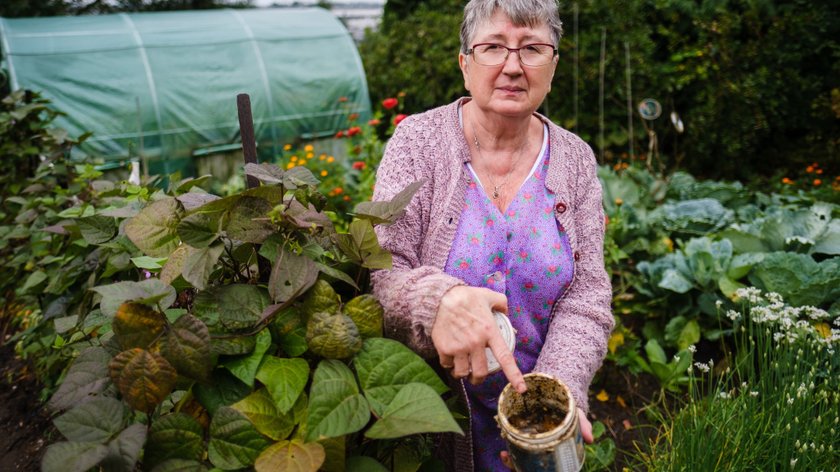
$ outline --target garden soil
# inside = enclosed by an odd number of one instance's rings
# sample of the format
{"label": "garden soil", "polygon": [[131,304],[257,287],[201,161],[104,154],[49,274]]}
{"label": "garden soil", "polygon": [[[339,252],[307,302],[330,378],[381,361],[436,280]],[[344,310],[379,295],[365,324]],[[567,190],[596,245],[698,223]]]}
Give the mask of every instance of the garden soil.
{"label": "garden soil", "polygon": [[[0,345],[0,439],[0,472],[40,471],[40,462],[47,445],[60,439],[60,435],[52,425],[48,412],[39,402],[40,386],[26,363],[15,356],[12,344]],[[606,427],[605,436],[614,440],[618,451],[616,460],[609,469],[620,472],[627,464],[626,455],[636,453],[635,441],[645,442],[656,432],[640,412],[651,400],[658,391],[656,379],[646,375],[634,376],[611,364],[605,364],[592,386],[590,398],[590,417],[593,421],[601,421]],[[603,401],[596,396],[602,389],[609,393],[609,400]]]}
{"label": "garden soil", "polygon": [[39,471],[41,459],[49,442],[54,441],[59,435],[54,428],[45,407],[40,404],[39,397],[41,388],[26,363],[15,356],[12,344],[3,344],[0,348],[0,433],[0,472],[25,471]]}

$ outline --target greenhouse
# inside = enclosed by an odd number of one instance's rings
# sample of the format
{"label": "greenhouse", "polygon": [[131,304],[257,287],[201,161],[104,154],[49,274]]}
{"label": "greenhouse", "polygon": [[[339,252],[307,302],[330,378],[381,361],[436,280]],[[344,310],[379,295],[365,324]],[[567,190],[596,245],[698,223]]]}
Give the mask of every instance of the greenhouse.
{"label": "greenhouse", "polygon": [[363,67],[349,32],[331,12],[320,8],[279,8],[275,9],[190,11],[63,17],[0,19],[0,82],[7,91],[22,88],[39,91],[65,114],[55,123],[75,137],[89,131],[94,134],[74,151],[74,157],[87,156],[104,159],[107,166],[117,166],[138,157],[148,161],[152,172],[168,174],[177,171],[192,173],[195,156],[237,149],[240,139],[236,103],[237,93],[250,94],[256,139],[261,156],[273,154],[283,143],[297,138],[312,139],[331,136],[347,124],[347,116],[357,112],[363,119],[370,115],[370,103]]}

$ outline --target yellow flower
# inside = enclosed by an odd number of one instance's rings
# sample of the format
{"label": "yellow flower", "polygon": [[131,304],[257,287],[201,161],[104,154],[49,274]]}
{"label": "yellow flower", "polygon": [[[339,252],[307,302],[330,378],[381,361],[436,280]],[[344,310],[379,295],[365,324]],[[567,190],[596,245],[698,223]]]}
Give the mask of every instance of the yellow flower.
{"label": "yellow flower", "polygon": [[596,396],[596,399],[602,402],[605,402],[609,400],[609,395],[606,391],[602,389]]}
{"label": "yellow flower", "polygon": [[308,159],[310,159],[314,157],[314,153],[312,152],[307,152],[306,157]]}
{"label": "yellow flower", "polygon": [[319,160],[324,161],[326,158],[327,157],[326,154],[322,154],[319,156]]}
{"label": "yellow flower", "polygon": [[290,162],[286,167],[287,169],[291,169],[295,167],[295,164],[292,162]]}
{"label": "yellow flower", "polygon": [[610,353],[615,353],[616,349],[624,344],[625,340],[622,332],[614,332],[610,337],[608,343],[608,349]]}
{"label": "yellow flower", "polygon": [[333,163],[335,159],[334,158],[333,156],[329,156],[327,159],[328,164],[329,163]]}
{"label": "yellow flower", "polygon": [[288,151],[292,149],[292,145],[290,144],[285,144],[283,148],[284,151]]}
{"label": "yellow flower", "polygon": [[615,205],[620,206],[623,204],[623,200],[620,198],[615,198]]}
{"label": "yellow flower", "polygon": [[322,170],[320,174],[323,178],[324,177],[328,175],[328,172],[325,170]]}
{"label": "yellow flower", "polygon": [[814,328],[817,333],[824,338],[827,339],[831,336],[831,329],[827,323],[823,322],[819,322],[814,325]]}
{"label": "yellow flower", "polygon": [[304,151],[309,152],[311,152],[315,149],[314,148],[311,144],[307,144],[304,148]]}
{"label": "yellow flower", "polygon": [[296,156],[291,156],[290,161],[291,162],[296,162],[298,159],[298,157]]}

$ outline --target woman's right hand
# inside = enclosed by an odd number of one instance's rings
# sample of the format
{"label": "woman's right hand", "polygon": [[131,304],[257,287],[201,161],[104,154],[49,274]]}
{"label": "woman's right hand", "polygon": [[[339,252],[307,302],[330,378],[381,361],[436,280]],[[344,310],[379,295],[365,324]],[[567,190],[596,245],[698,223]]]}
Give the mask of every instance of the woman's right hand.
{"label": "woman's right hand", "polygon": [[522,393],[526,392],[526,386],[522,373],[518,368],[514,357],[504,341],[493,316],[493,310],[507,313],[507,300],[504,295],[485,288],[462,286],[456,286],[445,293],[441,300],[431,334],[434,345],[438,353],[441,366],[450,370],[454,378],[469,377],[470,383],[479,384],[484,380],[488,373],[485,348],[489,347],[507,378],[517,392]]}

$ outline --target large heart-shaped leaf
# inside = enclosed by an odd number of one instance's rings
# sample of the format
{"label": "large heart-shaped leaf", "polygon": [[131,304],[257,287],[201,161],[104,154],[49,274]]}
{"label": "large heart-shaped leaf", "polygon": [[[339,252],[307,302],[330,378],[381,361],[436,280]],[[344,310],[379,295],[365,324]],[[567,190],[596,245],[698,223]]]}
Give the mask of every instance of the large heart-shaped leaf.
{"label": "large heart-shaped leaf", "polygon": [[100,396],[78,406],[65,413],[54,420],[54,425],[68,440],[80,442],[94,442],[105,443],[123,429],[128,412],[123,403],[116,399]]}
{"label": "large heart-shaped leaf", "polygon": [[210,334],[206,325],[199,319],[191,315],[183,315],[174,322],[161,345],[161,353],[180,374],[199,381],[207,381],[212,365],[210,342]]}
{"label": "large heart-shaped leaf", "polygon": [[285,414],[291,409],[304,389],[309,377],[309,366],[305,359],[297,358],[285,359],[267,355],[255,377],[265,385],[280,412]]}
{"label": "large heart-shaped leaf", "polygon": [[233,284],[220,287],[214,291],[218,305],[220,321],[227,329],[241,329],[251,327],[261,319],[263,311],[270,302],[268,295],[265,290],[254,285],[242,284]]}
{"label": "large heart-shaped leaf", "polygon": [[311,441],[340,436],[358,431],[366,425],[370,417],[369,404],[359,392],[357,383],[351,371],[344,363],[334,360],[325,360],[320,362],[315,372],[310,394],[309,411],[307,425],[307,441]]}
{"label": "large heart-shaped leaf", "polygon": [[221,364],[230,371],[234,375],[250,387],[254,387],[254,379],[265,354],[271,345],[271,336],[268,329],[262,329],[256,336],[255,348],[249,355],[225,361]]}
{"label": "large heart-shaped leaf", "polygon": [[448,391],[447,387],[427,363],[419,356],[402,344],[393,340],[381,338],[372,338],[365,341],[362,349],[354,359],[354,366],[358,374],[361,386],[373,410],[378,416],[382,416],[387,406],[402,387],[410,383],[422,383],[428,385],[438,395]]}
{"label": "large heart-shaped leaf", "polygon": [[294,308],[290,308],[281,311],[277,314],[272,324],[273,329],[277,336],[277,341],[280,347],[288,357],[296,357],[301,355],[309,349],[306,340],[306,324],[300,311]]}
{"label": "large heart-shaped leaf", "polygon": [[320,440],[322,441],[317,442],[323,446],[325,453],[325,459],[323,464],[320,469],[324,472],[345,472],[346,469],[345,460],[347,449],[347,438],[342,436]]}
{"label": "large heart-shaped leaf", "polygon": [[207,467],[202,463],[196,460],[176,459],[169,459],[155,466],[150,472],[207,472]]}
{"label": "large heart-shaped leaf", "polygon": [[405,209],[410,202],[416,192],[426,181],[421,180],[408,185],[407,187],[396,195],[389,201],[361,202],[355,206],[354,212],[358,218],[366,218],[370,220],[374,223],[384,223],[391,224],[401,217]]}
{"label": "large heart-shaped leaf", "polygon": [[316,442],[310,443],[304,443],[298,440],[281,441],[267,448],[256,460],[255,466],[256,472],[274,472],[278,471],[297,472],[318,472],[325,459],[325,452],[322,446]]}
{"label": "large heart-shaped leaf", "polygon": [[210,245],[217,240],[221,234],[222,216],[223,212],[217,212],[213,213],[193,213],[183,218],[179,223],[177,229],[179,236],[184,243],[194,248],[202,248]]}
{"label": "large heart-shaped leaf", "polygon": [[294,419],[291,414],[283,414],[278,410],[272,397],[266,389],[260,389],[231,406],[242,413],[247,417],[260,433],[274,440],[279,440],[286,439],[291,433],[295,425]]}
{"label": "large heart-shaped leaf", "polygon": [[118,309],[124,302],[131,301],[144,304],[158,305],[162,310],[167,308],[176,300],[176,292],[173,287],[157,279],[149,279],[138,282],[130,281],[119,282],[108,285],[98,286],[91,289],[103,296],[99,306],[103,314],[110,317],[115,315]]}
{"label": "large heart-shaped leaf", "polygon": [[291,300],[309,289],[317,281],[318,270],[313,261],[307,257],[293,254],[285,250],[280,251],[272,269],[269,281],[269,294],[274,303],[282,303]]}
{"label": "large heart-shaped leaf", "polygon": [[215,267],[224,249],[224,243],[218,243],[210,246],[198,249],[194,248],[189,248],[185,255],[181,273],[184,279],[198,289],[203,291],[207,286],[207,282]]}
{"label": "large heart-shaped leaf", "polygon": [[246,163],[244,167],[244,171],[246,175],[255,177],[263,183],[272,184],[281,183],[283,180],[284,172],[278,165],[269,163]]}
{"label": "large heart-shaped leaf", "polygon": [[170,255],[164,264],[159,274],[159,279],[163,282],[171,285],[182,273],[187,254],[191,248],[186,245],[181,245]]}
{"label": "large heart-shaped leaf", "polygon": [[370,221],[361,219],[356,219],[350,224],[349,233],[336,235],[337,242],[342,251],[346,255],[353,261],[364,267],[371,269],[390,269],[392,265],[392,258],[391,253],[385,250],[380,246],[372,225]]}
{"label": "large heart-shaped leaf", "polygon": [[358,329],[361,336],[364,339],[382,336],[383,328],[383,320],[384,310],[380,303],[370,294],[363,294],[352,299],[345,305],[343,310],[344,314],[351,318]]}
{"label": "large heart-shaped leaf", "polygon": [[112,356],[102,347],[90,347],[82,352],[72,364],[60,387],[49,401],[49,408],[60,411],[66,409],[93,398],[93,395],[103,392],[110,383],[108,364]]}
{"label": "large heart-shaped leaf", "polygon": [[120,352],[109,364],[110,375],[126,402],[135,409],[145,412],[150,413],[167,397],[174,387],[177,379],[177,372],[165,358],[159,354],[138,348]]}
{"label": "large heart-shaped leaf", "polygon": [[204,431],[201,425],[192,417],[183,413],[172,413],[163,416],[154,421],[149,431],[149,435],[144,454],[144,464],[145,468],[151,468],[170,459],[201,460],[204,452]]}
{"label": "large heart-shaped leaf", "polygon": [[107,457],[101,462],[102,470],[107,471],[133,471],[139,458],[146,440],[147,429],[145,424],[135,423],[124,430],[113,440],[108,445],[109,452]]}
{"label": "large heart-shaped leaf", "polygon": [[270,441],[261,435],[245,415],[230,407],[225,406],[217,410],[210,425],[209,458],[213,465],[223,470],[234,470],[250,466],[265,448],[270,445]]}
{"label": "large heart-shaped leaf", "polygon": [[214,416],[219,409],[223,407],[234,403],[246,397],[253,390],[246,385],[227,371],[223,369],[216,369],[212,372],[209,384],[198,384],[194,386],[193,391],[198,400],[207,410],[211,416]]}
{"label": "large heart-shaped leaf", "polygon": [[229,210],[229,219],[225,227],[229,237],[233,239],[257,244],[261,243],[270,235],[275,232],[275,228],[269,220],[267,215],[272,210],[273,205],[264,199],[253,197],[243,197]]}
{"label": "large heart-shaped leaf", "polygon": [[94,467],[107,457],[109,450],[107,446],[96,442],[59,442],[49,446],[41,462],[41,471],[48,472],[86,471]]}
{"label": "large heart-shaped leaf", "polygon": [[378,421],[365,432],[366,437],[377,439],[390,439],[419,433],[440,432],[448,432],[463,433],[438,393],[426,384],[420,383],[409,383],[401,388],[387,407]]}
{"label": "large heart-shaped leaf", "polygon": [[115,338],[123,350],[137,347],[146,349],[153,342],[159,338],[166,325],[166,319],[164,315],[151,307],[138,303],[129,302],[121,304],[112,322],[112,327]]}
{"label": "large heart-shaped leaf", "polygon": [[125,226],[125,233],[134,244],[147,255],[155,257],[166,257],[177,248],[179,241],[177,227],[184,213],[183,207],[179,201],[173,198],[166,198],[155,202],[145,208],[136,216],[130,219]]}
{"label": "large heart-shaped leaf", "polygon": [[341,304],[341,298],[335,291],[331,285],[327,282],[319,279],[315,283],[306,293],[301,308],[307,317],[319,312],[323,312],[331,314],[337,313]]}
{"label": "large heart-shaped leaf", "polygon": [[113,217],[99,215],[78,219],[77,222],[79,230],[84,240],[90,244],[102,244],[112,239],[115,235],[117,231],[116,223]]}
{"label": "large heart-shaped leaf", "polygon": [[342,314],[315,313],[310,319],[307,325],[306,341],[311,351],[319,356],[331,359],[346,359],[351,357],[362,349],[362,339],[354,322],[348,317]]}

